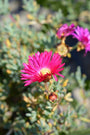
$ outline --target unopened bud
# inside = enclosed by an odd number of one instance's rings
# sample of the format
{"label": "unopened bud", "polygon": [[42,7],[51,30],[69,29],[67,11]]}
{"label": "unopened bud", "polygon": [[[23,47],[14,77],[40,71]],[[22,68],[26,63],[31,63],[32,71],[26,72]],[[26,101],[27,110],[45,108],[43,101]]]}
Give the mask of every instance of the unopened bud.
{"label": "unopened bud", "polygon": [[49,95],[49,98],[52,102],[56,100],[57,99],[57,95],[53,92]]}

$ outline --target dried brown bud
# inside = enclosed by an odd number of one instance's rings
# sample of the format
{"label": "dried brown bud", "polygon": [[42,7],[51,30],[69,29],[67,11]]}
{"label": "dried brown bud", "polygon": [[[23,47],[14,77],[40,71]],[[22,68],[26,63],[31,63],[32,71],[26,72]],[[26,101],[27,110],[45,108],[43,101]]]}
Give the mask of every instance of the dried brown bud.
{"label": "dried brown bud", "polygon": [[52,102],[56,100],[57,99],[57,95],[53,92],[51,94],[50,92],[49,99],[49,100],[53,101]]}

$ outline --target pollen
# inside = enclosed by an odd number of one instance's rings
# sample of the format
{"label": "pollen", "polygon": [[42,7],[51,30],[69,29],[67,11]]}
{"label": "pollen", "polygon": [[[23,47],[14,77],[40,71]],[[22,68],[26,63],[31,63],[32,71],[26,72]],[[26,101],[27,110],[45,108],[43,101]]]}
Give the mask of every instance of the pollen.
{"label": "pollen", "polygon": [[61,44],[61,46],[60,44],[57,48],[57,52],[62,56],[66,56],[68,52],[68,49],[66,45]]}
{"label": "pollen", "polygon": [[40,74],[44,76],[45,76],[44,82],[48,82],[51,78],[51,70],[48,68],[43,68],[40,70]]}
{"label": "pollen", "polygon": [[40,71],[40,72],[42,75],[51,74],[51,72],[49,68],[42,68]]}

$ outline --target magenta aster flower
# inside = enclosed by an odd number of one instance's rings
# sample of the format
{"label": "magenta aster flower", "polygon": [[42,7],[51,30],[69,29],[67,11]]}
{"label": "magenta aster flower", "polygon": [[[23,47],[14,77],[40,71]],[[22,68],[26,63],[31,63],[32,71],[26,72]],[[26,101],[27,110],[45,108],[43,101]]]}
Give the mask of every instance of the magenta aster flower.
{"label": "magenta aster flower", "polygon": [[21,75],[21,80],[26,80],[24,81],[25,85],[25,86],[29,85],[34,82],[38,81],[39,82],[45,81],[46,82],[50,80],[48,79],[51,79],[52,74],[57,82],[57,78],[56,75],[58,75],[62,77],[64,77],[63,75],[58,72],[62,71],[64,69],[63,67],[65,63],[61,64],[62,63],[62,59],[58,53],[54,53],[52,56],[52,51],[48,52],[46,51],[41,53],[37,52],[35,55],[31,56],[33,57],[29,56],[28,63],[29,64],[23,63],[24,68],[22,68],[24,69],[20,71],[24,73],[22,74]]}
{"label": "magenta aster flower", "polygon": [[74,32],[75,26],[76,25],[72,24],[69,26],[67,24],[63,24],[58,30],[56,34],[58,38],[62,38],[63,36],[66,37],[70,35]]}
{"label": "magenta aster flower", "polygon": [[84,30],[84,28],[77,26],[76,30],[75,28],[75,33],[71,34],[80,41],[82,45],[85,49],[86,54],[88,50],[89,52],[90,50],[90,33],[86,27]]}

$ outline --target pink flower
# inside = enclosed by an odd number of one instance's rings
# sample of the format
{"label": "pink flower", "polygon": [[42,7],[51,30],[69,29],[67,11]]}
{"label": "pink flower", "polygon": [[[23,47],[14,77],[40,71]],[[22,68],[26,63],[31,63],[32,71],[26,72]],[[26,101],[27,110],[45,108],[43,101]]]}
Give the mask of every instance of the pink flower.
{"label": "pink flower", "polygon": [[83,47],[85,48],[85,52],[87,53],[87,51],[90,51],[90,33],[86,27],[84,30],[84,28],[77,26],[76,30],[75,28],[75,33],[71,34],[81,42]]}
{"label": "pink flower", "polygon": [[72,24],[69,26],[67,24],[63,24],[58,30],[56,34],[58,38],[62,38],[63,36],[66,37],[70,35],[74,32],[75,26],[76,25]]}
{"label": "pink flower", "polygon": [[22,68],[24,69],[20,71],[24,73],[22,74],[21,75],[21,80],[27,80],[23,82],[26,84],[25,85],[25,86],[29,85],[34,82],[38,81],[39,82],[45,81],[46,82],[50,80],[48,79],[51,79],[52,74],[57,82],[57,78],[56,75],[58,75],[62,77],[64,77],[63,75],[58,72],[62,71],[64,69],[63,67],[65,63],[61,64],[62,63],[62,59],[58,53],[54,53],[52,57],[52,51],[48,52],[46,51],[41,53],[37,52],[35,55],[31,56],[33,57],[29,56],[28,63],[29,64],[23,63],[24,68]]}

